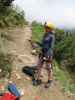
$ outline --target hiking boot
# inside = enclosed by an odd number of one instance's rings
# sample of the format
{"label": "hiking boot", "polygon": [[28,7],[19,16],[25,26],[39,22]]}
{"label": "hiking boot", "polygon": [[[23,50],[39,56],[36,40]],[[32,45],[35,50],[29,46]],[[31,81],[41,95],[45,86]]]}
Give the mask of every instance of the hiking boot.
{"label": "hiking boot", "polygon": [[33,80],[33,85],[36,86],[40,85],[42,83],[41,80]]}
{"label": "hiking boot", "polygon": [[49,88],[51,86],[52,82],[52,80],[48,80],[47,84],[46,82],[45,88]]}

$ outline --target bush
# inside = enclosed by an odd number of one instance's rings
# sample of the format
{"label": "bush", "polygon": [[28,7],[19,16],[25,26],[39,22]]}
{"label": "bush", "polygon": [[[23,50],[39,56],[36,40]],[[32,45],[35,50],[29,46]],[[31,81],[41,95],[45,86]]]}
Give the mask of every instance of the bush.
{"label": "bush", "polygon": [[[57,60],[58,61],[64,65],[65,67],[66,65],[67,71],[69,68],[71,72],[75,72],[75,34],[69,35],[65,35],[65,34],[64,32],[62,36],[61,34],[61,38],[60,40],[58,36],[57,34],[59,34],[60,34],[58,30],[58,33],[56,34],[56,39],[55,52],[55,57]],[[57,38],[58,38],[58,39],[57,40]]]}
{"label": "bush", "polygon": [[0,0],[0,6],[10,6],[11,4],[14,0]]}
{"label": "bush", "polygon": [[9,77],[11,75],[12,65],[11,59],[11,55],[7,54],[6,48],[4,43],[4,40],[8,38],[4,37],[4,34],[3,36],[1,32],[0,37],[0,78],[5,77]]}
{"label": "bush", "polygon": [[[1,13],[0,13],[0,26],[1,28],[4,28],[4,27],[10,27],[11,26],[11,27],[17,25],[17,26],[19,25],[22,26],[28,24],[27,21],[25,20],[25,16],[23,11],[19,11],[18,9],[12,6],[6,7],[7,8],[3,7],[3,9],[1,10]],[[0,9],[1,9],[1,8]]]}
{"label": "bush", "polygon": [[6,53],[6,55],[2,53],[0,53],[0,70],[1,70],[0,74],[0,78],[3,77],[9,77],[11,74],[11,70],[12,70],[11,66],[10,55],[7,55]]}

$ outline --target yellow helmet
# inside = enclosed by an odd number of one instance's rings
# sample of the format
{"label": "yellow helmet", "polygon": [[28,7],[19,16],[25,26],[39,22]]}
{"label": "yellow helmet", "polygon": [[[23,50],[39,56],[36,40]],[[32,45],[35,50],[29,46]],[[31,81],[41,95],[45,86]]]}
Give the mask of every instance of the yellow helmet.
{"label": "yellow helmet", "polygon": [[55,28],[54,24],[46,22],[45,25],[45,27],[47,27],[53,30],[55,29]]}

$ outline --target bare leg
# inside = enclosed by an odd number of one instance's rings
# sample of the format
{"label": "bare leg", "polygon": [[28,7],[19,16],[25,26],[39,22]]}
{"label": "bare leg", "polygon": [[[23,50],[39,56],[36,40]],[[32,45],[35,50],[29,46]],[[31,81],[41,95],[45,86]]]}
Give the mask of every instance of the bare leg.
{"label": "bare leg", "polygon": [[41,72],[43,65],[42,59],[40,58],[39,57],[37,68],[37,70],[34,77],[35,77],[33,81],[33,85],[35,85],[36,86],[41,84],[41,79],[40,78]]}
{"label": "bare leg", "polygon": [[41,72],[43,65],[43,63],[40,58],[37,66],[37,79],[40,80]]}
{"label": "bare leg", "polygon": [[51,84],[53,78],[52,71],[52,66],[51,62],[47,62],[47,66],[48,76],[48,80],[45,86],[45,88],[48,88]]}
{"label": "bare leg", "polygon": [[48,80],[52,80],[53,79],[52,70],[52,64],[51,63],[47,63],[47,65],[48,69],[47,67],[48,75]]}

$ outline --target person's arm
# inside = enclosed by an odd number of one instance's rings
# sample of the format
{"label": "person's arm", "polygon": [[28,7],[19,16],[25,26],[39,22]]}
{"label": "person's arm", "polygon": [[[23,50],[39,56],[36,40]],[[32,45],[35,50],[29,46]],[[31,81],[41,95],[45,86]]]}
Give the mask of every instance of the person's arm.
{"label": "person's arm", "polygon": [[37,41],[35,43],[41,47],[42,47],[42,43],[41,43]]}

